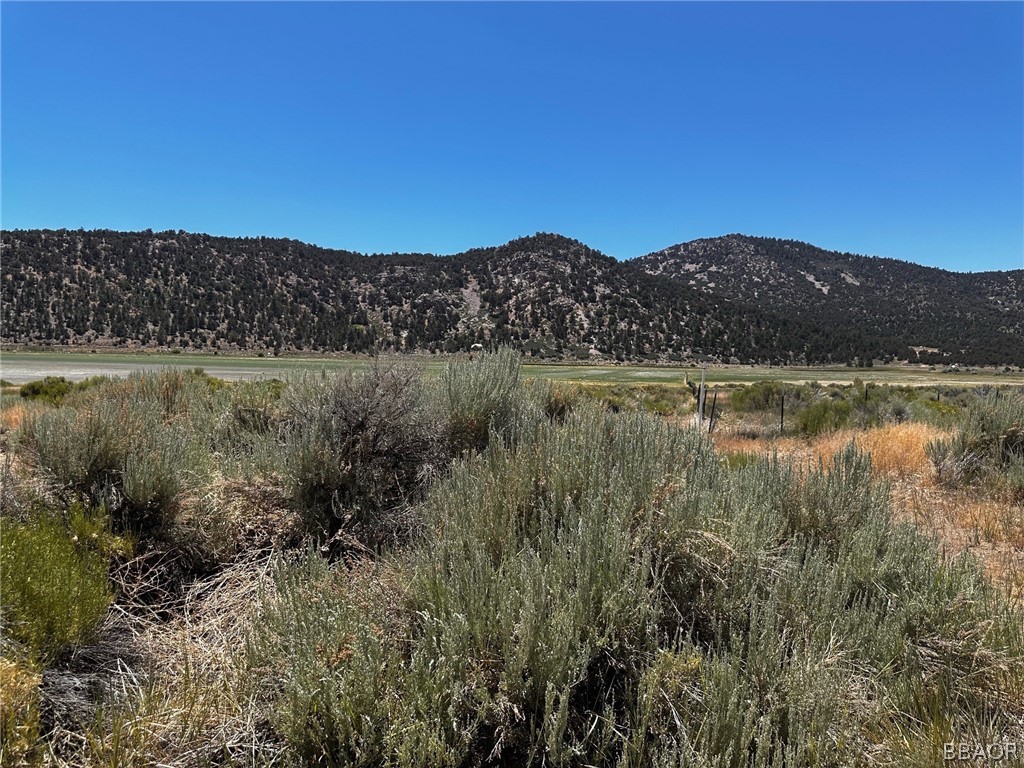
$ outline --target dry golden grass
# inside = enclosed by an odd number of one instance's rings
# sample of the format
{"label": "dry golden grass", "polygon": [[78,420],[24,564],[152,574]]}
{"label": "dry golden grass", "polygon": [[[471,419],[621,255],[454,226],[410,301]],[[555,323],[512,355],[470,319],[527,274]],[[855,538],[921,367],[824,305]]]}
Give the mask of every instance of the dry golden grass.
{"label": "dry golden grass", "polygon": [[280,482],[275,478],[252,480],[218,476],[205,486],[183,497],[177,519],[173,525],[172,535],[177,540],[190,541],[192,549],[197,548],[219,562],[231,561],[249,552],[271,549],[282,549],[297,542],[304,532],[302,517],[290,505],[287,494]]}
{"label": "dry golden grass", "polygon": [[932,466],[925,449],[929,442],[944,435],[940,429],[921,423],[908,422],[901,424],[888,425],[863,431],[845,430],[812,440],[816,456],[827,463],[831,458],[851,441],[862,451],[870,454],[874,471],[880,475],[891,478],[917,476],[922,478],[929,477],[932,472]]}
{"label": "dry golden grass", "polygon": [[16,765],[25,758],[38,740],[39,716],[38,701],[42,675],[10,659],[0,657],[0,752],[4,764]]}
{"label": "dry golden grass", "polygon": [[9,432],[18,429],[27,415],[28,409],[24,404],[17,404],[0,409],[0,432]]}
{"label": "dry golden grass", "polygon": [[767,450],[768,441],[763,438],[751,438],[732,432],[721,431],[713,434],[712,438],[717,451],[729,455],[748,453],[761,454]]}
{"label": "dry golden grass", "polygon": [[748,429],[741,425],[714,434],[713,439],[717,450],[727,455],[748,454],[763,456],[778,455],[780,459],[791,461],[798,467],[811,468],[822,464],[827,467],[834,456],[851,442],[871,456],[873,468],[878,475],[891,481],[894,510],[899,518],[913,522],[941,542],[950,557],[969,552],[978,558],[994,581],[1006,589],[1015,599],[1024,600],[1024,506],[972,491],[943,488],[935,482],[934,470],[925,450],[929,441],[945,436],[942,431],[928,425],[909,422],[865,430],[844,429],[814,438],[779,437],[754,425]]}
{"label": "dry golden grass", "polygon": [[928,425],[910,422],[865,430],[846,429],[813,438],[785,437],[766,435],[751,437],[741,429],[722,432],[712,435],[716,448],[726,454],[776,455],[802,466],[815,466],[820,463],[828,465],[836,454],[852,442],[861,450],[870,454],[874,470],[880,475],[891,478],[914,476],[926,477],[932,473],[931,463],[925,451],[928,442],[942,436],[943,432]]}
{"label": "dry golden grass", "polygon": [[215,764],[228,753],[240,764],[271,764],[282,746],[269,738],[263,722],[255,718],[251,695],[240,682],[239,654],[258,607],[260,596],[272,589],[273,554],[264,552],[227,567],[214,576],[190,585],[178,610],[167,621],[136,614],[115,615],[113,620],[126,622],[138,646],[146,651],[145,673],[121,665],[110,685],[120,692],[116,704],[86,726],[68,766],[120,765],[172,765],[190,768]]}
{"label": "dry golden grass", "polygon": [[748,437],[741,434],[725,433],[712,435],[716,450],[725,455],[735,455],[744,454],[763,457],[777,457],[780,461],[789,462],[796,468],[806,470],[814,469],[822,462],[826,465],[830,462],[832,457],[852,439],[852,433],[842,432],[824,439],[810,440],[803,438],[770,436]]}
{"label": "dry golden grass", "polygon": [[1002,586],[1017,600],[1024,600],[1024,506],[1010,504],[1004,500],[983,497],[965,490],[951,490],[932,483],[929,479],[905,478],[893,482],[892,498],[895,512],[900,518],[913,522],[940,541],[950,557],[968,552],[978,559],[996,584]]}

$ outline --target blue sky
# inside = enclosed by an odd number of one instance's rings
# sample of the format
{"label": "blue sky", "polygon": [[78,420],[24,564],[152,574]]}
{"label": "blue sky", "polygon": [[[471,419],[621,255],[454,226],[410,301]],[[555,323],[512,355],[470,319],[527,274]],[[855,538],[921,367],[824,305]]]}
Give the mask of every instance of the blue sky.
{"label": "blue sky", "polygon": [[961,270],[1024,268],[1024,3],[644,3],[343,4],[339,3],[1,3],[2,221],[4,228],[182,229],[216,234],[281,236],[366,252],[419,251],[450,253],[539,231],[561,232],[621,259],[683,241],[733,232],[794,238],[829,247]]}

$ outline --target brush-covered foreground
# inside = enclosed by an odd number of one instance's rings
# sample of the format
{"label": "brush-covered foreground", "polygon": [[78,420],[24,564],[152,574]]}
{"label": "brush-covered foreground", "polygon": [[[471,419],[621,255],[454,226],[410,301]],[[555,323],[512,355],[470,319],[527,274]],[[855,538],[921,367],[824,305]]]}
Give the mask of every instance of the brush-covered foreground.
{"label": "brush-covered foreground", "polygon": [[[519,359],[508,350],[448,366],[438,380],[382,360],[366,372],[226,386],[198,372],[146,374],[62,392],[48,403],[22,400],[4,438],[1,755],[4,765],[711,766],[926,766],[942,764],[944,744],[1024,740],[1024,613],[969,553],[952,557],[903,513],[899,484],[912,478],[940,491],[971,493],[1014,511],[1020,462],[1020,393],[931,405],[895,390],[870,414],[860,390],[809,390],[791,413],[803,437],[763,436],[775,406],[770,386],[724,395],[713,433],[690,426],[693,401],[520,382]],[[786,454],[786,441],[797,441],[820,462]]]}

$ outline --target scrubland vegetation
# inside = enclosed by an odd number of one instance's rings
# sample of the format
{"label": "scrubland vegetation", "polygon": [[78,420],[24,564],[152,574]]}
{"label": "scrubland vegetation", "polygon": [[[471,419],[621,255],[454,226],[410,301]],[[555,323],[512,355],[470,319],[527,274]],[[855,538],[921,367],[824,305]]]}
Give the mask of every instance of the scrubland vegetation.
{"label": "scrubland vegetation", "polygon": [[[761,384],[720,392],[715,418],[697,425],[688,388],[617,389],[522,382],[518,356],[507,350],[450,365],[436,380],[402,363],[380,359],[367,372],[226,385],[197,371],[140,375],[70,388],[47,382],[3,402],[1,752],[4,765],[671,766],[927,766],[942,764],[944,742],[1024,741],[1024,624],[1016,566],[1024,543],[1024,396],[1020,392]],[[985,528],[964,519],[965,509],[991,509]]]}

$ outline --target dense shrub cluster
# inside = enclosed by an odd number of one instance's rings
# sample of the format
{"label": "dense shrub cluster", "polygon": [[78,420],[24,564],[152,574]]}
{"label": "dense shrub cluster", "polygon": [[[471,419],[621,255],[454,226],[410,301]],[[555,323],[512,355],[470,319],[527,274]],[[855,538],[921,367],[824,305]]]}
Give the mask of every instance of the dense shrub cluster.
{"label": "dense shrub cluster", "polygon": [[[524,425],[548,416],[561,419],[573,407],[573,396],[554,387],[534,386],[528,396],[519,379],[519,357],[507,348],[472,362],[453,362],[437,382],[425,379],[419,368],[378,360],[369,370],[357,374],[297,376],[291,380],[241,383],[227,387],[198,370],[135,374],[122,381],[107,381],[66,392],[59,407],[28,412],[18,434],[18,450],[66,503],[78,499],[110,510],[118,527],[161,536],[176,524],[184,504],[209,499],[208,486],[237,478],[252,485],[279,486],[309,532],[320,538],[343,531],[370,547],[400,538],[416,527],[408,512],[431,478],[443,473],[448,460],[485,445],[492,434],[510,442]],[[207,541],[219,522],[215,511],[205,510],[197,518],[204,527],[195,540]]]}
{"label": "dense shrub cluster", "polygon": [[248,647],[251,671],[272,723],[301,762],[320,759],[334,765],[857,765],[864,753],[929,752],[933,729],[989,738],[1012,727],[1014,696],[1021,691],[1019,621],[968,560],[944,563],[930,540],[891,519],[886,488],[871,481],[868,460],[849,450],[830,467],[804,476],[774,461],[728,470],[701,437],[643,415],[614,415],[578,408],[561,424],[540,422],[514,446],[493,442],[434,487],[421,507],[429,532],[410,553],[379,567],[388,577],[367,582],[348,567],[330,566],[314,555],[282,568]]}
{"label": "dense shrub cluster", "polygon": [[[106,762],[119,765],[145,741],[137,713],[123,712],[135,673],[114,659],[70,683],[73,693],[48,690],[74,672],[50,670],[55,662],[65,667],[84,644],[109,641],[95,635],[112,599],[119,602],[115,615],[174,616],[191,581],[265,546],[287,547],[306,537],[321,545],[318,556],[392,546],[420,528],[410,511],[432,479],[446,474],[450,458],[469,449],[461,440],[470,424],[475,440],[497,435],[510,442],[527,419],[566,418],[573,398],[552,388],[537,387],[526,397],[519,383],[518,360],[504,351],[481,357],[442,388],[410,367],[379,361],[366,373],[225,385],[200,371],[169,371],[68,386],[53,381],[29,388],[31,407],[20,405],[10,442],[18,464],[3,463],[4,504],[2,512],[2,566],[0,676],[6,698],[0,717],[0,762],[38,759],[40,728],[54,728],[54,707],[74,706],[83,749]],[[116,723],[135,734],[120,748],[105,733]],[[97,681],[113,671],[130,675],[116,693]]]}
{"label": "dense shrub cluster", "polygon": [[135,374],[123,381],[110,381],[69,399],[61,407],[32,414],[21,428],[20,442],[28,458],[65,497],[83,497],[93,506],[106,506],[113,512],[118,526],[125,529],[150,530],[162,527],[185,491],[199,485],[206,474],[208,454],[204,441],[212,395],[211,380],[198,374],[168,371],[155,375]]}
{"label": "dense shrub cluster", "polygon": [[420,489],[439,462],[438,421],[429,408],[418,369],[377,362],[367,373],[334,377],[320,375],[299,379],[285,391],[281,407],[284,416],[277,434],[281,469],[296,505],[313,516],[325,530],[335,530],[342,525],[359,530],[362,541],[373,544],[396,530],[397,516],[419,497]]}
{"label": "dense shrub cluster", "polygon": [[78,382],[72,382],[63,377],[48,376],[43,379],[26,383],[19,388],[20,397],[30,400],[36,400],[58,406],[69,395],[74,392],[82,392],[107,382],[109,378],[102,376],[94,376]]}

